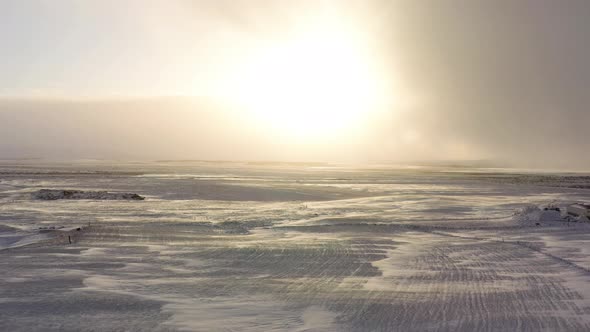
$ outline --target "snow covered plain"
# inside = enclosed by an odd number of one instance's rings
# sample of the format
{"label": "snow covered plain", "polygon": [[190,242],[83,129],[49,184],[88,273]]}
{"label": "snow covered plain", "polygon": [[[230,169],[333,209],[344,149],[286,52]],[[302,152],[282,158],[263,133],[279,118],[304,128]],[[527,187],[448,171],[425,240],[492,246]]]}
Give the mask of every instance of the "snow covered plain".
{"label": "snow covered plain", "polygon": [[[314,165],[210,163],[175,163],[111,165],[87,162],[74,165],[21,165],[4,163],[0,168],[0,331],[178,331],[471,331],[479,330],[590,331],[590,225],[516,215],[515,211],[529,205],[558,204],[590,200],[590,177],[580,175],[495,172],[490,170],[398,169],[383,167],[360,169]],[[147,198],[143,201],[60,200],[46,201],[33,200],[30,194],[44,188],[136,193]],[[71,245],[49,233],[39,233],[39,227],[83,227]]]}

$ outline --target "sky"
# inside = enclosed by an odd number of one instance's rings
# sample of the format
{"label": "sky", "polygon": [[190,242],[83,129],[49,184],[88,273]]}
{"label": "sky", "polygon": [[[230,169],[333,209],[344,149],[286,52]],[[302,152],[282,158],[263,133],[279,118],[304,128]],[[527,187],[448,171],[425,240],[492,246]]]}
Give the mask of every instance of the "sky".
{"label": "sky", "polygon": [[552,0],[298,1],[225,0],[211,1],[147,1],[0,0],[0,158],[216,159],[359,162],[451,160],[489,160],[510,166],[590,170],[588,135],[590,120],[590,2],[583,0]]}

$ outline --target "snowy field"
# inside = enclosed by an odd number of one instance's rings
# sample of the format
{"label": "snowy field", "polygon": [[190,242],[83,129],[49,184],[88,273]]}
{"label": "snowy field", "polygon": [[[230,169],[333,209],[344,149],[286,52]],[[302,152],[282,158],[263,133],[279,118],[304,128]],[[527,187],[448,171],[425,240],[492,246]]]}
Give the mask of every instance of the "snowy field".
{"label": "snowy field", "polygon": [[[590,176],[579,174],[534,173],[523,171],[445,168],[399,168],[377,167],[361,169],[313,164],[182,163],[124,164],[114,166],[98,162],[41,165],[4,162],[0,170],[0,331],[507,331],[590,331],[590,223],[568,222],[558,214],[538,210],[548,204],[562,207],[573,202],[590,201]],[[146,200],[33,199],[40,189],[78,190],[88,192],[136,193]]]}

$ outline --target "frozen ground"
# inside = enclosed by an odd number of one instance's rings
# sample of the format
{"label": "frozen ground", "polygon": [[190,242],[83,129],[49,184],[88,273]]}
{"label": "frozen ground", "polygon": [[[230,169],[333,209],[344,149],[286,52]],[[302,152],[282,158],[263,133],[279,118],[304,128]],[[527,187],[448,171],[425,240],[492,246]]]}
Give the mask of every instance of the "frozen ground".
{"label": "frozen ground", "polygon": [[[118,165],[91,162],[68,165],[3,164],[0,168],[0,331],[184,331],[506,331],[590,331],[590,225],[513,214],[527,205],[560,204],[590,199],[590,177],[577,174],[543,174],[444,169],[356,169],[313,165],[174,163]],[[33,200],[30,194],[44,188],[136,193],[146,197],[146,201]],[[39,227],[83,227],[70,244],[55,232],[39,232]]]}

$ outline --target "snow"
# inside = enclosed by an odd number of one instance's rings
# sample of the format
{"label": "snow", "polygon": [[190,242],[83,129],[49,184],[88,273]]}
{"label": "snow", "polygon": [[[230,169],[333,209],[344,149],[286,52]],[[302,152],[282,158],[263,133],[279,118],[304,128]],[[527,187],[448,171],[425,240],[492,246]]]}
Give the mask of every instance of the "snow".
{"label": "snow", "polygon": [[[447,173],[418,170],[286,167],[206,166],[132,166],[94,176],[99,170],[18,172],[4,175],[0,192],[0,279],[7,282],[0,284],[0,331],[112,330],[193,331],[443,331],[510,330],[582,331],[590,329],[590,223],[569,222],[557,211],[544,209],[549,205],[561,206],[590,200],[590,191],[572,186],[548,186],[547,178],[557,183],[559,178],[545,176],[539,185],[530,174],[518,186],[505,179],[520,175],[494,174]],[[61,200],[30,199],[45,187],[70,188],[86,193],[117,193],[136,192],[150,198],[144,201],[87,199]],[[71,232],[83,225],[80,237],[72,244],[54,241],[59,232]],[[130,174],[131,169],[146,175]]]}
{"label": "snow", "polygon": [[38,243],[43,241],[52,239],[54,236],[47,234],[42,234],[35,232],[0,232],[0,250],[12,248],[16,248]]}

